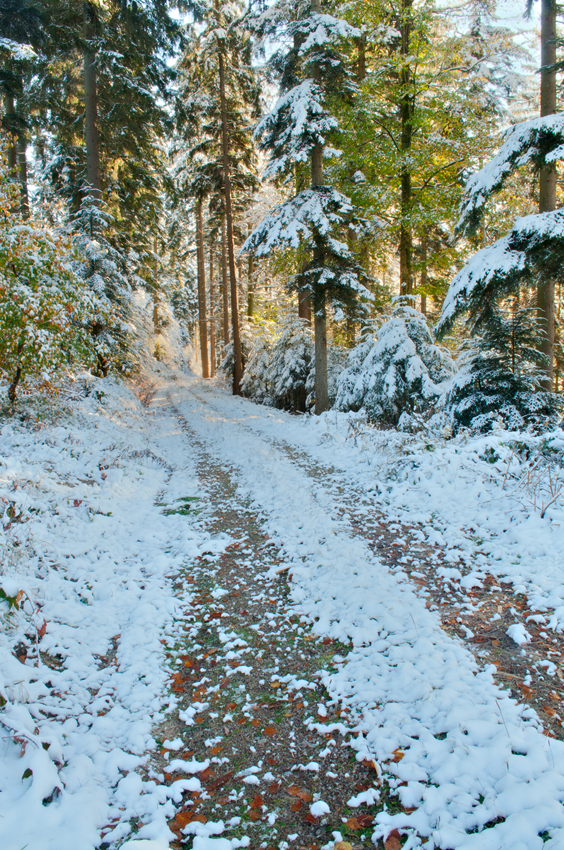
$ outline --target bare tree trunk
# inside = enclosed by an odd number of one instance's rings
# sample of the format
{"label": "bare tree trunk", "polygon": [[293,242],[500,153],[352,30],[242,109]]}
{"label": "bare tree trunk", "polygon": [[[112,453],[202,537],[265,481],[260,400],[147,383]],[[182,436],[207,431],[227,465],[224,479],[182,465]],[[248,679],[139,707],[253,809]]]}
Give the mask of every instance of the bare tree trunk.
{"label": "bare tree trunk", "polygon": [[401,41],[400,52],[402,59],[402,67],[400,77],[400,83],[402,90],[400,105],[401,117],[401,132],[400,147],[403,157],[401,169],[400,232],[400,294],[409,295],[413,290],[413,274],[412,267],[413,239],[409,216],[411,211],[412,193],[412,178],[408,158],[412,143],[413,127],[413,97],[409,90],[409,86],[412,81],[412,74],[407,58],[410,53],[410,45],[412,21],[412,10],[413,0],[402,0],[401,9]]}
{"label": "bare tree trunk", "polygon": [[225,214],[227,233],[227,246],[229,266],[231,297],[231,318],[234,355],[233,395],[239,395],[242,376],[242,357],[239,325],[237,279],[233,232],[233,218],[231,190],[228,134],[227,121],[227,110],[225,88],[224,56],[220,51],[218,55],[219,63],[220,97],[222,137],[223,171],[225,195]]}
{"label": "bare tree trunk", "polygon": [[100,205],[102,196],[101,185],[100,144],[98,122],[97,75],[96,60],[96,48],[94,43],[95,33],[95,13],[89,1],[84,3],[84,37],[85,41],[84,54],[84,100],[85,104],[84,121],[86,153],[87,179],[92,197],[96,206]]}
{"label": "bare tree trunk", "polygon": [[227,260],[227,238],[225,216],[222,221],[222,284],[223,306],[223,331],[224,345],[229,344],[229,308],[228,285]]}
{"label": "bare tree trunk", "polygon": [[27,162],[26,154],[27,144],[25,136],[22,131],[18,137],[18,154],[19,170],[20,192],[21,198],[20,205],[22,216],[27,220],[30,216],[30,211],[28,187]]}
{"label": "bare tree trunk", "polygon": [[[540,90],[541,116],[553,114],[557,111],[556,72],[553,67],[556,61],[556,33],[557,6],[555,0],[541,0],[541,81]],[[546,336],[540,347],[549,360],[546,370],[546,378],[543,382],[543,387],[547,390],[552,390],[554,361],[555,288],[553,279],[546,279],[541,276],[537,292],[538,315],[543,324]],[[556,207],[556,194],[557,174],[554,164],[540,169],[539,184],[539,212],[553,211]]]}
{"label": "bare tree trunk", "polygon": [[254,302],[255,289],[254,272],[254,258],[252,254],[249,254],[248,259],[248,278],[247,301],[247,315],[249,319],[253,319],[255,303]]}
{"label": "bare tree trunk", "polygon": [[[327,333],[325,291],[322,286],[317,286],[313,294],[315,357],[315,413],[318,415],[327,410],[329,406],[327,374]],[[319,144],[313,148],[311,156],[311,187],[322,186],[324,181],[323,162],[323,146]],[[314,264],[321,267],[324,261],[324,249],[320,246],[314,249]],[[312,78],[318,82],[322,81],[318,63],[312,63]],[[321,0],[311,0],[311,13],[321,13]]]}
{"label": "bare tree trunk", "polygon": [[17,170],[17,162],[18,158],[17,149],[17,145],[15,129],[15,102],[13,94],[5,92],[5,111],[6,115],[5,124],[10,135],[8,147],[8,168],[11,178],[15,177]]}
{"label": "bare tree trunk", "polygon": [[209,285],[210,301],[210,375],[212,378],[215,374],[216,364],[215,329],[215,303],[214,280],[214,261],[213,247],[210,243],[209,256],[209,277],[210,281]]}
{"label": "bare tree trunk", "polygon": [[427,296],[425,291],[428,279],[427,265],[428,253],[428,233],[427,228],[424,228],[421,240],[421,278],[420,282],[421,292],[421,310],[422,314],[427,315]]}
{"label": "bare tree trunk", "polygon": [[202,199],[198,199],[196,203],[196,240],[197,262],[197,280],[199,324],[200,346],[203,378],[209,378],[209,369],[207,339],[206,289],[205,288],[205,263],[203,229]]}

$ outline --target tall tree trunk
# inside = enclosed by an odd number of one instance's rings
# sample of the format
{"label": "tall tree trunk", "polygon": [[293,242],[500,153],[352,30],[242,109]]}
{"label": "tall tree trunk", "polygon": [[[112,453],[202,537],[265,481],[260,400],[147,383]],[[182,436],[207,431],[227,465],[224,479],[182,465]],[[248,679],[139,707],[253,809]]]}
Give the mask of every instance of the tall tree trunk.
{"label": "tall tree trunk", "polygon": [[196,203],[196,240],[197,262],[197,280],[198,298],[199,328],[202,374],[203,378],[209,378],[209,370],[207,336],[206,292],[205,275],[205,262],[203,228],[203,223],[202,200],[198,199]]}
{"label": "tall tree trunk", "polygon": [[[541,80],[540,89],[541,117],[555,113],[557,109],[556,72],[553,67],[556,61],[556,28],[557,6],[555,0],[541,0]],[[555,296],[554,280],[541,277],[537,292],[538,315],[543,324],[546,336],[541,345],[541,349],[549,360],[546,370],[546,378],[542,385],[548,390],[552,389],[554,354],[554,330]],[[556,193],[557,173],[554,164],[540,170],[539,185],[539,212],[553,211],[556,207]]]}
{"label": "tall tree trunk", "polygon": [[100,205],[102,196],[101,185],[100,146],[98,123],[97,74],[96,61],[96,48],[94,43],[95,33],[95,12],[89,2],[84,2],[84,102],[85,107],[84,116],[87,176],[90,191],[96,206]]}
{"label": "tall tree trunk", "polygon": [[248,278],[247,301],[247,315],[249,319],[252,319],[254,314],[254,298],[255,292],[254,269],[254,258],[252,254],[249,254],[248,259]]}
{"label": "tall tree trunk", "polygon": [[413,290],[413,273],[412,269],[413,239],[409,217],[411,212],[412,194],[412,179],[410,167],[408,160],[412,143],[413,127],[413,96],[410,90],[410,86],[412,82],[412,74],[407,58],[410,53],[410,44],[412,24],[412,12],[413,0],[402,0],[401,9],[401,41],[400,52],[402,65],[400,74],[401,96],[400,102],[401,122],[401,130],[400,147],[402,155],[401,178],[400,222],[400,294],[409,295]]}
{"label": "tall tree trunk", "polygon": [[[327,410],[329,406],[327,374],[327,329],[325,289],[321,286],[316,286],[313,295],[314,323],[315,353],[315,413],[318,415]],[[311,182],[312,188],[323,185],[324,180],[323,163],[323,146],[319,144],[313,148],[311,155]],[[324,262],[324,251],[322,246],[318,245],[314,250],[314,266],[322,266]],[[317,62],[312,64],[312,78],[321,83],[321,73]],[[311,0],[311,13],[321,13],[321,0]]]}
{"label": "tall tree trunk", "polygon": [[18,137],[18,161],[19,167],[20,197],[21,195],[20,205],[22,216],[27,219],[30,217],[30,212],[28,186],[27,163],[26,153],[27,147],[27,142],[24,134],[22,131]]}
{"label": "tall tree trunk", "polygon": [[210,313],[210,327],[209,331],[210,341],[210,375],[212,378],[215,374],[216,362],[215,329],[215,303],[214,280],[214,260],[213,247],[210,243],[209,256],[209,275]]}
{"label": "tall tree trunk", "polygon": [[224,58],[220,51],[218,56],[219,62],[220,100],[222,136],[223,171],[225,195],[225,214],[227,233],[227,244],[230,280],[231,300],[231,319],[234,356],[233,395],[239,395],[242,376],[242,357],[239,325],[237,279],[233,232],[233,218],[230,173],[227,106],[226,102]]}
{"label": "tall tree trunk", "polygon": [[5,114],[6,112],[5,125],[11,138],[8,147],[8,166],[9,172],[12,178],[16,176],[18,160],[17,145],[17,138],[15,130],[15,119],[16,115],[14,95],[9,92],[5,92]]}
{"label": "tall tree trunk", "polygon": [[227,234],[225,216],[224,214],[222,221],[222,285],[223,307],[223,337],[225,347],[229,342],[229,308],[227,258]]}
{"label": "tall tree trunk", "polygon": [[421,310],[422,314],[427,315],[427,300],[426,289],[428,278],[427,266],[428,252],[428,233],[427,228],[424,228],[421,239],[421,278],[420,282],[421,294]]}

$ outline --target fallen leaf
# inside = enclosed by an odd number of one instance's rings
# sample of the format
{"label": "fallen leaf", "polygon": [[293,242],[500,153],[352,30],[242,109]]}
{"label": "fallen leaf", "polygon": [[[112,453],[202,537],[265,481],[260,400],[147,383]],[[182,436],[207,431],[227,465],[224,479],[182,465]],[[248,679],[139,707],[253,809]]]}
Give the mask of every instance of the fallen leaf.
{"label": "fallen leaf", "polygon": [[297,797],[304,802],[311,802],[313,799],[312,795],[305,789],[301,788],[294,784],[287,788],[287,793],[291,796]]}
{"label": "fallen leaf", "polygon": [[297,799],[291,804],[290,809],[293,812],[298,812],[303,806],[303,802],[301,799]]}
{"label": "fallen leaf", "polygon": [[394,757],[393,757],[392,761],[397,763],[398,762],[402,760],[405,754],[400,748],[396,748],[393,752]]}
{"label": "fallen leaf", "polygon": [[277,731],[275,727],[269,726],[268,726],[263,729],[265,735],[269,735],[270,736],[275,735]]}
{"label": "fallen leaf", "polygon": [[262,797],[258,794],[256,794],[253,799],[250,805],[251,808],[261,808],[264,803],[264,801]]}
{"label": "fallen leaf", "polygon": [[253,718],[251,721],[251,725],[254,727],[258,727],[260,725],[260,721],[256,718]]}
{"label": "fallen leaf", "polygon": [[270,687],[276,689],[281,687],[281,683],[278,681],[273,681],[270,683]]}
{"label": "fallen leaf", "polygon": [[389,835],[387,839],[385,840],[384,845],[385,850],[401,850],[401,842],[398,830],[394,829]]}
{"label": "fallen leaf", "polygon": [[255,822],[261,818],[261,812],[255,809],[252,809],[249,814],[249,818],[251,822]]}
{"label": "fallen leaf", "polygon": [[314,816],[310,813],[309,813],[305,816],[304,820],[309,823],[315,825],[319,824],[319,818]]}
{"label": "fallen leaf", "polygon": [[210,749],[210,754],[215,755],[216,755],[222,751],[222,747],[220,746],[215,746]]}
{"label": "fallen leaf", "polygon": [[372,824],[374,819],[372,815],[366,814],[362,815],[358,815],[350,818],[346,820],[346,826],[352,830],[359,830],[364,829]]}
{"label": "fallen leaf", "polygon": [[340,842],[336,842],[334,846],[334,850],[352,850],[352,846],[349,842],[341,841]]}

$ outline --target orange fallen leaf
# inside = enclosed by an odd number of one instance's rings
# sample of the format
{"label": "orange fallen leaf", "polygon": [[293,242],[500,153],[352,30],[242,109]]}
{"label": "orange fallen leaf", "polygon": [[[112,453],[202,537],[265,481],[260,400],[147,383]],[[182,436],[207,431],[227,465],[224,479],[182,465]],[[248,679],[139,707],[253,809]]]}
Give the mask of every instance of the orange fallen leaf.
{"label": "orange fallen leaf", "polygon": [[294,784],[287,788],[287,793],[291,796],[297,797],[304,802],[311,802],[313,799],[312,795],[305,789],[301,788]]}
{"label": "orange fallen leaf", "polygon": [[303,802],[301,799],[297,799],[293,801],[289,809],[293,812],[298,812],[303,806]]}
{"label": "orange fallen leaf", "polygon": [[281,783],[277,782],[272,784],[269,787],[269,792],[272,794],[276,794],[280,787],[280,784]]}
{"label": "orange fallen leaf", "polygon": [[401,842],[398,830],[394,829],[389,835],[387,839],[385,840],[384,845],[385,850],[401,850]]}
{"label": "orange fallen leaf", "polygon": [[220,746],[215,746],[210,749],[210,754],[215,755],[216,755],[222,751],[222,747]]}
{"label": "orange fallen leaf", "polygon": [[309,813],[305,816],[304,820],[309,823],[315,825],[319,824],[319,818],[314,816],[310,813]]}
{"label": "orange fallen leaf", "polygon": [[261,808],[264,803],[264,801],[262,797],[258,794],[256,794],[253,799],[250,805],[251,808]]}
{"label": "orange fallen leaf", "polygon": [[260,811],[256,809],[252,809],[249,814],[249,818],[251,822],[255,822],[261,818],[261,813]]}
{"label": "orange fallen leaf", "polygon": [[254,727],[258,727],[260,725],[260,721],[256,718],[253,718],[251,721],[251,725]]}
{"label": "orange fallen leaf", "polygon": [[405,754],[400,748],[396,748],[393,752],[394,757],[393,757],[392,761],[397,763],[398,762],[402,760]]}
{"label": "orange fallen leaf", "polygon": [[270,736],[275,735],[277,731],[275,727],[269,726],[268,726],[263,730],[265,735],[269,735]]}
{"label": "orange fallen leaf", "polygon": [[372,824],[373,820],[373,816],[366,814],[362,815],[358,815],[350,818],[346,820],[346,824],[349,829],[354,830],[359,830],[364,829]]}

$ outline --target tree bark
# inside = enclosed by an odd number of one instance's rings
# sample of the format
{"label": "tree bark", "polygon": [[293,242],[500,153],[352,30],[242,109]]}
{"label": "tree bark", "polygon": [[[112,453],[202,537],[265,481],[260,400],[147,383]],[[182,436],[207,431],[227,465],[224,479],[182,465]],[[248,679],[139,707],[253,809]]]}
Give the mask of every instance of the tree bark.
{"label": "tree bark", "polygon": [[[556,22],[557,8],[555,0],[541,0],[541,59],[540,110],[541,116],[553,114],[557,111],[556,73],[553,67],[556,61]],[[555,290],[553,279],[546,279],[541,275],[537,291],[537,301],[538,315],[544,327],[545,337],[541,344],[541,350],[547,356],[546,377],[543,383],[544,389],[551,390],[553,381],[554,347]],[[556,207],[556,192],[557,174],[555,166],[551,165],[541,169],[539,179],[539,212],[553,211]]]}
{"label": "tree bark", "polygon": [[94,205],[99,207],[102,197],[101,184],[100,145],[98,121],[96,50],[94,42],[95,34],[95,25],[94,12],[90,3],[84,2],[84,38],[85,42],[84,53],[84,121],[86,154],[87,178]]}
{"label": "tree bark", "polygon": [[17,174],[17,162],[18,158],[17,151],[17,142],[15,130],[15,104],[14,95],[9,92],[5,92],[5,105],[6,119],[5,124],[10,135],[7,154],[8,154],[8,169],[12,179]]}
{"label": "tree bark", "polygon": [[428,233],[427,228],[424,227],[421,239],[421,277],[420,281],[421,295],[421,311],[423,315],[427,316],[427,300],[426,289],[428,278],[427,266],[428,252]]}
{"label": "tree bark", "polygon": [[224,215],[222,222],[222,284],[223,306],[223,337],[225,347],[229,342],[229,308],[228,285],[227,258],[227,236],[225,219]]}
{"label": "tree bark", "polygon": [[210,243],[209,256],[209,276],[210,310],[209,319],[210,327],[209,331],[210,343],[210,375],[212,378],[215,374],[216,362],[215,330],[215,304],[214,281],[214,260],[213,247]]}
{"label": "tree bark", "polygon": [[242,357],[239,325],[237,279],[233,232],[233,214],[232,207],[227,116],[224,59],[223,55],[220,51],[218,55],[219,65],[220,98],[222,137],[223,171],[225,195],[225,214],[227,233],[227,246],[229,267],[231,298],[231,319],[234,356],[233,395],[240,395],[240,385],[242,377]]}
{"label": "tree bark", "polygon": [[[315,352],[315,413],[318,415],[327,410],[329,406],[327,374],[327,330],[325,292],[324,287],[316,285],[313,294],[314,324]],[[323,165],[323,146],[319,144],[313,148],[311,156],[311,182],[312,188],[323,185],[324,178]],[[318,245],[314,250],[314,265],[320,267],[324,262],[324,253],[322,245]],[[312,64],[312,76],[319,84],[321,81],[321,72],[317,63]],[[322,13],[321,0],[311,0],[311,13]]]}
{"label": "tree bark", "polygon": [[203,230],[202,200],[198,199],[196,203],[196,239],[198,304],[200,347],[203,378],[209,378],[209,366],[208,357],[207,334],[206,295],[205,284],[205,264]]}
{"label": "tree bark", "polygon": [[407,61],[410,51],[410,43],[412,24],[412,12],[413,0],[402,0],[401,11],[401,44],[400,48],[401,64],[400,82],[401,90],[400,106],[401,120],[401,130],[400,147],[402,155],[401,176],[400,227],[400,294],[405,295],[411,294],[413,290],[413,273],[412,269],[413,239],[409,217],[411,213],[412,191],[412,178],[408,158],[412,143],[413,127],[413,97],[409,89],[412,79],[411,69]]}
{"label": "tree bark", "polygon": [[252,319],[254,314],[254,308],[255,282],[253,278],[254,274],[254,258],[252,254],[249,254],[248,259],[248,278],[247,301],[247,315],[249,319]]}
{"label": "tree bark", "polygon": [[23,218],[28,219],[30,216],[30,211],[28,187],[27,162],[26,154],[27,144],[25,136],[22,131],[18,137],[18,160],[19,170],[20,192],[20,207]]}

